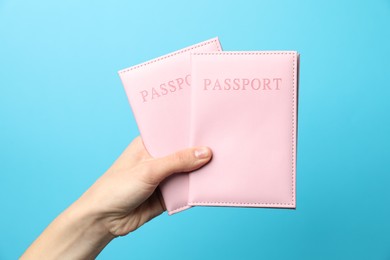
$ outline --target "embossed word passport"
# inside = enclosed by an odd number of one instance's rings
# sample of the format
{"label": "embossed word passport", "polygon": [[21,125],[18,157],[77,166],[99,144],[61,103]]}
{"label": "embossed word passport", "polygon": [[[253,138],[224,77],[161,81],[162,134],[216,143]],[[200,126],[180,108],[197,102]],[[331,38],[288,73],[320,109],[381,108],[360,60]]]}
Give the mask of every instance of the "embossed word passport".
{"label": "embossed word passport", "polygon": [[[215,38],[177,51],[152,60],[120,71],[118,72],[123,84],[145,146],[150,154],[154,157],[159,157],[167,155],[183,148],[188,147],[189,142],[190,104],[190,89],[191,79],[190,52],[195,51],[207,52],[222,51],[218,38]],[[168,213],[172,214],[188,208],[188,197],[189,177],[187,173],[173,175],[160,184],[160,188],[163,196]]]}
{"label": "embossed word passport", "polygon": [[297,87],[298,53],[294,51],[256,51],[254,52],[200,52],[191,54],[191,63],[192,69],[190,146],[207,145],[213,149],[213,158],[211,162],[197,171],[190,174],[189,205],[218,206],[295,208],[296,202],[295,182],[296,178],[296,140],[297,118]]}

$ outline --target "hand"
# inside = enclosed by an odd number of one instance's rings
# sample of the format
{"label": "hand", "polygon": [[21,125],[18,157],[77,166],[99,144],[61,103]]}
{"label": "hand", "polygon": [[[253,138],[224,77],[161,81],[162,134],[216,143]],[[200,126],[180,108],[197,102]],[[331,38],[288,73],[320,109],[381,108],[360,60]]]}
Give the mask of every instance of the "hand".
{"label": "hand", "polygon": [[80,202],[84,206],[91,206],[104,221],[107,228],[113,236],[123,236],[136,229],[152,218],[159,215],[166,209],[162,198],[160,192],[156,189],[160,182],[173,173],[185,172],[189,172],[199,168],[208,162],[211,157],[211,150],[205,147],[201,149],[192,148],[178,152],[163,158],[153,159],[143,145],[142,139],[139,137],[134,140],[106,173],[81,197]]}
{"label": "hand", "polygon": [[117,236],[123,236],[136,229],[165,210],[165,206],[162,197],[156,189],[160,182],[173,173],[188,172],[198,169],[207,163],[211,158],[212,154],[210,149],[206,147],[195,147],[180,151],[162,158],[152,158],[145,148],[141,138],[137,137],[126,149],[106,173],[102,176],[74,203],[52,222],[36,241],[29,247],[21,259],[94,259],[106,245]]}

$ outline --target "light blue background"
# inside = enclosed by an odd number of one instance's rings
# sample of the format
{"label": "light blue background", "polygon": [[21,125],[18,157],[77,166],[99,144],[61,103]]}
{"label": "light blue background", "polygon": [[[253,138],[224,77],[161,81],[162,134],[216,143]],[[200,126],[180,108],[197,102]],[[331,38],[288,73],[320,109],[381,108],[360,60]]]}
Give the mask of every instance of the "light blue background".
{"label": "light blue background", "polygon": [[99,255],[102,259],[390,259],[390,58],[390,0],[364,1],[178,1],[36,1],[0,0],[0,259],[16,259],[54,217],[69,205],[106,170],[132,139],[139,133],[116,71],[218,35],[225,50],[298,50],[301,54],[297,198],[297,210],[222,208],[194,208],[168,218],[166,213],[126,237],[115,240]]}

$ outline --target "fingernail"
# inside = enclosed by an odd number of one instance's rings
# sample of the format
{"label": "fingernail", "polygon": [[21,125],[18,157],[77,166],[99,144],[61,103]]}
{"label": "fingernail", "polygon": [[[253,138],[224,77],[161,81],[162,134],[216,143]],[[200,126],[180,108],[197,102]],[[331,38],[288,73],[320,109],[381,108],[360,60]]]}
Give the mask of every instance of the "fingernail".
{"label": "fingernail", "polygon": [[210,156],[210,152],[209,149],[202,147],[204,148],[199,148],[195,150],[194,154],[196,158],[201,159],[208,158]]}

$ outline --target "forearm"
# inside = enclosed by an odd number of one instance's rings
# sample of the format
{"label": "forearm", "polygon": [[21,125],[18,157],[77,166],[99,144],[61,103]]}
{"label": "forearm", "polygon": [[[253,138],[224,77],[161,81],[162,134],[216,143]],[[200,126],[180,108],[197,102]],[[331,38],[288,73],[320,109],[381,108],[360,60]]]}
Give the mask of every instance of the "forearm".
{"label": "forearm", "polygon": [[27,250],[20,259],[94,259],[101,251],[114,237],[107,229],[99,217],[86,207],[82,205],[77,201],[56,218]]}

